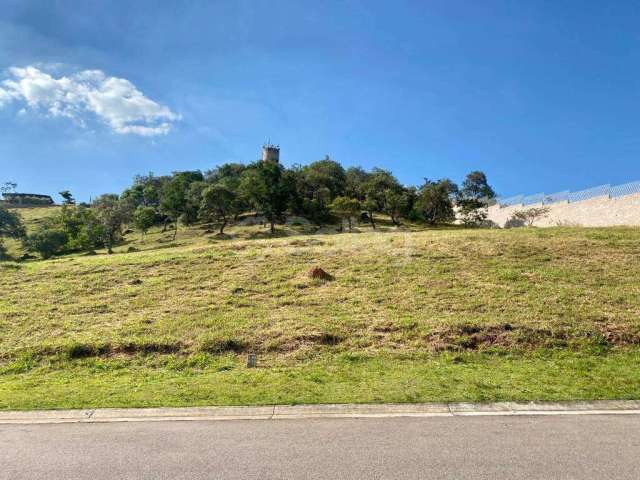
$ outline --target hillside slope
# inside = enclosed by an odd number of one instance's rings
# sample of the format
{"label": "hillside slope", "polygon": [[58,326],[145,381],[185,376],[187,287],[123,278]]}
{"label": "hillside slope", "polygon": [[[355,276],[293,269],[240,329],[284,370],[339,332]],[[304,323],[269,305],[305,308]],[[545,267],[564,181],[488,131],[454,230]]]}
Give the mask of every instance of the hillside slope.
{"label": "hillside slope", "polygon": [[[640,229],[555,229],[393,231],[255,239],[224,239],[195,230],[179,234],[178,245],[128,253],[71,257],[0,266],[0,408],[238,403],[596,398],[634,398],[640,396],[640,256]],[[335,277],[330,281],[312,280],[307,272],[318,265]],[[259,369],[244,369],[244,354],[258,353]]]}

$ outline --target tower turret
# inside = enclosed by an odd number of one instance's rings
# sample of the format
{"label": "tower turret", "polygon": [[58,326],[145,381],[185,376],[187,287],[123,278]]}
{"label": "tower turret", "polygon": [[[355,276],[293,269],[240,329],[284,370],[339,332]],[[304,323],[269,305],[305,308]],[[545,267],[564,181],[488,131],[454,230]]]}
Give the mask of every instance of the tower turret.
{"label": "tower turret", "polygon": [[262,146],[262,161],[272,161],[278,163],[279,161],[279,153],[280,149],[279,146],[268,143]]}

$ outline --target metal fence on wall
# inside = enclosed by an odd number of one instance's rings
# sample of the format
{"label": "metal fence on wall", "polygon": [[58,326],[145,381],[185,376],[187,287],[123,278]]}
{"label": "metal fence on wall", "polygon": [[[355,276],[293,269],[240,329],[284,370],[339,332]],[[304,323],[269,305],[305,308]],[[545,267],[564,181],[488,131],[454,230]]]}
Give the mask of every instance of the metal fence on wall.
{"label": "metal fence on wall", "polygon": [[573,203],[597,197],[606,196],[610,198],[615,198],[633,194],[640,193],[640,181],[636,181],[614,186],[607,184],[575,192],[567,191],[558,192],[551,194],[538,193],[533,195],[520,195],[504,198],[500,197],[496,199],[496,203],[502,207],[517,205],[549,204],[561,202]]}

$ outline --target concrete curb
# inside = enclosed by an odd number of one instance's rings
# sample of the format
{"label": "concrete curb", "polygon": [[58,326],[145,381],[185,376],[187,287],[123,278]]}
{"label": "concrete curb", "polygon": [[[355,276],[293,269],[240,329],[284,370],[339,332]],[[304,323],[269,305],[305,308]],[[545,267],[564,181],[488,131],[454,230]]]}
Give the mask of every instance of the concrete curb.
{"label": "concrete curb", "polygon": [[528,415],[584,415],[607,414],[640,414],[640,401],[635,400],[621,401],[616,400],[608,401],[551,402],[439,403],[411,404],[340,404],[296,405],[216,407],[158,408],[138,408],[124,409],[110,408],[90,410],[5,411],[0,411],[0,424],[37,424],[126,422],[145,421],[177,421],[262,420],[316,418],[373,418],[396,417],[434,417]]}

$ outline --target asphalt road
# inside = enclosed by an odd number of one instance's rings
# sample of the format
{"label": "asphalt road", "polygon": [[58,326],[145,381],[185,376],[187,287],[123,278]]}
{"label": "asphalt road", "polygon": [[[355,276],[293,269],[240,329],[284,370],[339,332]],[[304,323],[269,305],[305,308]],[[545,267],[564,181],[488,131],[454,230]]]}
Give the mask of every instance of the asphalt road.
{"label": "asphalt road", "polygon": [[219,479],[493,479],[640,479],[640,415],[596,415],[588,416],[410,418],[390,418],[211,421],[147,422],[92,424],[24,425],[0,425],[0,479],[26,479]]}

